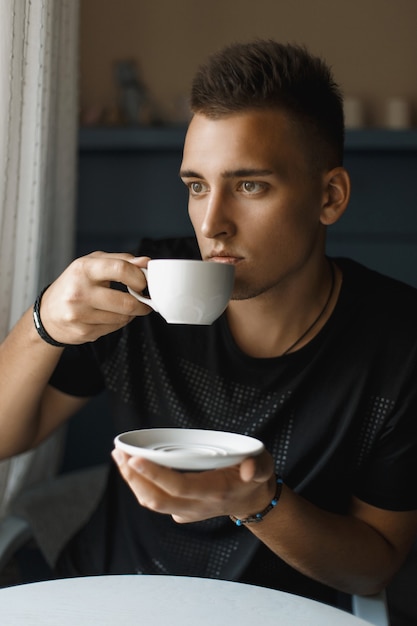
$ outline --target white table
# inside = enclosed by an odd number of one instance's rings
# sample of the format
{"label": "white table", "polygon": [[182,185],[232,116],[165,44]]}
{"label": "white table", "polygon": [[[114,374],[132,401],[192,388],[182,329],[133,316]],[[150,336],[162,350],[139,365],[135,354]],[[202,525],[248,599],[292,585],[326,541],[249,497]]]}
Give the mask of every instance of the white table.
{"label": "white table", "polygon": [[363,626],[368,623],[347,613],[320,603],[282,592],[244,584],[207,579],[163,576],[124,575],[66,579],[21,585],[0,590],[0,623],[6,626],[91,626],[96,624],[102,626],[130,626],[227,626],[235,624],[239,626],[329,626]]}

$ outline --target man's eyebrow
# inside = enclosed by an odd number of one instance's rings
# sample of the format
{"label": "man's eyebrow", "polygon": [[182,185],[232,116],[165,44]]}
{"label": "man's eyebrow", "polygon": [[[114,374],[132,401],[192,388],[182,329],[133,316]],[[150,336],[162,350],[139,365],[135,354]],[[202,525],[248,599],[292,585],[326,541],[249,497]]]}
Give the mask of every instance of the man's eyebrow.
{"label": "man's eyebrow", "polygon": [[226,171],[221,175],[225,178],[232,178],[237,177],[241,178],[246,177],[261,176],[265,176],[272,175],[273,171],[268,169],[252,168],[242,168],[234,170]]}
{"label": "man's eyebrow", "polygon": [[[264,176],[273,175],[274,171],[267,169],[245,168],[241,168],[234,170],[227,170],[221,174],[223,178],[238,178],[260,176]],[[180,170],[180,178],[194,178],[203,179],[204,177],[196,171],[190,170]]]}
{"label": "man's eyebrow", "polygon": [[179,175],[182,178],[197,178],[202,179],[203,177],[202,175],[192,170],[180,170]]}

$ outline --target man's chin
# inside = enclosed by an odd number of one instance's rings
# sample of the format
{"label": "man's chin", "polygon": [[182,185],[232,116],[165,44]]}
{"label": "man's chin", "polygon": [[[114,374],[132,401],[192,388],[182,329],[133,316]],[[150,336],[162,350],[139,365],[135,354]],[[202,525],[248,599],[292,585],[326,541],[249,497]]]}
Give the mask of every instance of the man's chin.
{"label": "man's chin", "polygon": [[232,293],[231,297],[231,301],[239,301],[248,300],[257,297],[261,293],[260,289],[259,291],[252,289],[248,287],[244,288],[245,287],[235,287]]}

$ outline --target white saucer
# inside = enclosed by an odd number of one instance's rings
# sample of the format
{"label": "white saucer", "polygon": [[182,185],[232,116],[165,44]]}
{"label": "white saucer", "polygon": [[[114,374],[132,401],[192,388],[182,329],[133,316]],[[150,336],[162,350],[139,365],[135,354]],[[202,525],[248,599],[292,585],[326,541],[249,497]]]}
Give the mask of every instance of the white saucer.
{"label": "white saucer", "polygon": [[165,428],[155,428],[130,431],[119,435],[114,439],[115,446],[130,455],[143,457],[161,465],[175,469],[188,470],[206,470],[230,466],[240,463],[246,458],[260,454],[264,448],[263,443],[254,438],[236,433],[199,429]]}

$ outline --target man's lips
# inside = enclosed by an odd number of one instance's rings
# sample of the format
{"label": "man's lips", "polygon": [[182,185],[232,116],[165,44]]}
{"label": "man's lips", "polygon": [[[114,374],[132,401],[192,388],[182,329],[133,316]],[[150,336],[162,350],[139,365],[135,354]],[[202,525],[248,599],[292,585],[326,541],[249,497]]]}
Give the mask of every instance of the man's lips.
{"label": "man's lips", "polygon": [[236,264],[243,259],[242,257],[234,255],[230,253],[217,252],[213,252],[206,257],[208,261],[218,262],[223,263]]}

